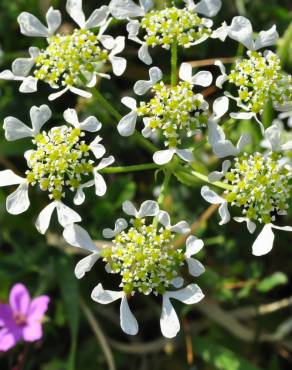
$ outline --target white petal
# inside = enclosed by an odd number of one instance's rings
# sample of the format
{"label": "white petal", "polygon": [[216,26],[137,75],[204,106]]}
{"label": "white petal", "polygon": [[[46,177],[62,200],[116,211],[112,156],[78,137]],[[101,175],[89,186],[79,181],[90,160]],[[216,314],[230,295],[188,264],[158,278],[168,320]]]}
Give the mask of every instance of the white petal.
{"label": "white petal", "polygon": [[130,136],[134,133],[136,125],[138,115],[136,111],[132,111],[121,119],[118,124],[117,128],[120,135],[125,137]]}
{"label": "white petal", "polygon": [[256,228],[256,224],[246,217],[236,217],[232,218],[237,222],[242,223],[242,222],[246,222],[248,230],[251,234],[254,233],[254,232]]}
{"label": "white petal", "polygon": [[228,76],[226,75],[220,75],[222,76],[218,76],[216,80],[216,83],[215,83],[217,87],[219,87],[221,89],[223,88],[223,84],[228,80]]}
{"label": "white petal", "polygon": [[145,43],[144,42],[140,48],[139,47],[138,54],[138,58],[147,65],[151,65],[153,61],[151,55],[150,56],[148,45]]}
{"label": "white petal", "polygon": [[22,93],[32,93],[37,91],[37,86],[38,80],[35,78],[31,76],[27,76],[22,82],[19,88],[19,91]]}
{"label": "white petal", "polygon": [[212,74],[208,71],[200,71],[194,75],[191,80],[192,82],[192,84],[201,86],[206,87],[210,86],[212,82],[213,78]]}
{"label": "white petal", "polygon": [[123,36],[119,36],[115,39],[114,40],[114,46],[112,52],[111,50],[111,55],[117,55],[117,54],[122,52],[125,48],[125,37]]}
{"label": "white petal", "polygon": [[71,92],[75,94],[84,98],[89,99],[92,97],[92,93],[86,91],[75,87],[73,86],[72,85],[69,89]]}
{"label": "white petal", "polygon": [[81,28],[85,28],[85,16],[82,7],[82,0],[67,0],[66,6],[66,10],[67,12],[71,17],[78,25]]}
{"label": "white petal", "polygon": [[85,198],[84,188],[86,188],[90,187],[94,185],[94,180],[91,180],[83,184],[78,187],[75,195],[73,201],[75,205],[80,205],[84,203],[85,199]]}
{"label": "white petal", "polygon": [[221,204],[219,208],[219,213],[221,217],[221,222],[220,220],[219,225],[223,225],[229,222],[230,220],[230,214],[228,208],[228,204],[229,203],[225,202]]}
{"label": "white petal", "polygon": [[126,27],[128,34],[129,39],[131,40],[132,38],[136,39],[136,35],[137,36],[139,32],[140,24],[138,20],[131,20],[127,25]]}
{"label": "white petal", "polygon": [[74,109],[69,108],[64,111],[63,116],[66,122],[67,122],[71,124],[76,128],[79,128],[80,126],[80,125],[77,113],[75,109]]}
{"label": "white petal", "polygon": [[12,73],[18,76],[22,76],[24,77],[28,76],[32,68],[35,63],[31,58],[17,58],[12,64]]}
{"label": "white petal", "polygon": [[242,16],[237,16],[233,18],[229,31],[229,37],[241,43],[247,48],[251,50],[253,49],[253,31],[251,23],[248,19]]}
{"label": "white petal", "polygon": [[52,111],[50,109],[47,105],[43,105],[39,107],[35,106],[33,106],[30,110],[30,116],[32,124],[33,130],[33,134],[35,135],[39,134],[40,131],[44,124],[50,119],[52,115]]}
{"label": "white petal", "polygon": [[208,179],[210,182],[214,182],[219,181],[224,177],[224,175],[222,171],[214,171],[212,172],[208,175]]}
{"label": "white petal", "polygon": [[136,216],[138,212],[136,208],[135,207],[132,202],[129,201],[125,201],[122,205],[123,212],[128,215],[132,216]]}
{"label": "white petal", "polygon": [[164,336],[168,338],[172,338],[176,336],[180,329],[180,324],[176,313],[168,297],[165,293],[163,296],[162,311],[161,315],[160,322],[161,331],[163,335]]}
{"label": "white petal", "polygon": [[105,168],[109,166],[113,163],[114,163],[115,160],[113,156],[108,156],[110,157],[103,158],[100,162],[98,166],[97,165],[96,170],[98,170],[98,171]]}
{"label": "white petal", "polygon": [[55,33],[60,26],[62,21],[61,16],[61,14],[59,10],[56,10],[52,7],[50,7],[46,15],[46,18],[48,26],[49,34],[52,35]]}
{"label": "white petal", "polygon": [[212,17],[216,15],[219,11],[220,10],[222,5],[221,0],[201,0],[195,7],[194,9],[197,13],[202,14],[208,17]]}
{"label": "white petal", "polygon": [[67,86],[65,88],[55,93],[53,93],[48,96],[48,100],[51,101],[53,101],[65,94],[69,89],[71,87]]}
{"label": "white petal", "polygon": [[220,141],[225,140],[225,134],[223,130],[215,121],[211,120],[208,123],[208,129],[209,131],[208,136],[208,140],[211,146],[217,145],[216,144]]}
{"label": "white petal", "polygon": [[79,279],[83,278],[86,273],[89,272],[100,257],[100,254],[98,253],[92,253],[79,261],[76,266],[74,272],[77,279]]}
{"label": "white petal", "polygon": [[105,48],[109,50],[113,49],[115,45],[115,41],[113,37],[109,35],[101,35],[99,38],[100,41]]}
{"label": "white petal", "polygon": [[224,158],[230,156],[234,156],[238,154],[238,151],[236,147],[228,140],[224,140],[217,143],[212,147],[215,155],[219,158]]}
{"label": "white petal", "polygon": [[183,160],[187,162],[192,162],[194,160],[193,155],[191,150],[187,149],[176,149],[176,154]]}
{"label": "white petal", "polygon": [[213,191],[207,186],[203,186],[201,190],[201,194],[204,199],[208,202],[212,204],[219,204],[226,203],[226,201],[225,199],[221,197]]}
{"label": "white petal", "polygon": [[127,297],[124,295],[122,298],[120,308],[120,315],[121,327],[124,332],[129,335],[136,335],[138,332],[138,323],[131,311],[128,304]]}
{"label": "white petal", "polygon": [[13,173],[13,171],[9,170],[2,170],[4,171],[0,171],[0,187],[22,184],[22,183],[26,182],[26,179],[19,176]]}
{"label": "white petal", "polygon": [[16,215],[20,214],[24,212],[29,208],[30,204],[29,198],[28,195],[28,188],[29,184],[26,182],[22,182],[19,186],[16,191],[15,191],[7,197],[6,202],[6,207],[7,211],[11,214]]}
{"label": "white petal", "polygon": [[21,32],[23,34],[26,36],[35,37],[49,37],[50,33],[48,29],[33,15],[27,12],[23,12],[18,16],[17,20],[20,26]]}
{"label": "white petal", "polygon": [[279,127],[275,124],[274,124],[265,130],[265,140],[266,138],[268,145],[269,143],[269,149],[271,149],[273,151],[279,151],[281,148],[281,131]]}
{"label": "white petal", "polygon": [[252,254],[256,256],[260,256],[264,255],[268,253],[272,250],[274,238],[274,234],[272,230],[272,225],[270,224],[266,224],[258,236],[253,244],[252,249]]}
{"label": "white petal", "polygon": [[96,159],[98,159],[102,157],[105,153],[106,151],[105,147],[101,144],[100,145],[100,141],[103,139],[99,136],[95,136],[97,137],[91,142],[89,146],[91,151],[92,151]]}
{"label": "white petal", "polygon": [[121,101],[122,103],[123,104],[130,109],[134,111],[137,107],[137,103],[135,99],[131,97],[123,97]]}
{"label": "white petal", "polygon": [[228,111],[229,105],[229,99],[225,96],[221,96],[223,97],[219,97],[214,101],[213,106],[213,116],[215,120],[217,120],[224,116],[224,114]]}
{"label": "white petal", "polygon": [[292,227],[290,226],[282,226],[284,227],[277,226],[273,224],[272,223],[272,228],[274,228],[279,230],[291,232],[292,231]]}
{"label": "white petal", "polygon": [[110,239],[112,238],[127,228],[128,224],[126,220],[122,218],[120,218],[116,220],[114,230],[107,228],[103,230],[103,236],[108,239]]}
{"label": "white petal", "polygon": [[5,131],[5,137],[8,141],[12,141],[17,140],[22,138],[31,137],[33,136],[32,130],[22,122],[16,118],[14,117],[5,117],[3,127]]}
{"label": "white petal", "polygon": [[254,117],[255,115],[254,113],[248,112],[243,112],[233,113],[234,112],[230,113],[230,117],[235,119],[244,120],[248,120]]}
{"label": "white petal", "polygon": [[5,70],[1,72],[0,75],[0,79],[9,80],[14,80],[15,78],[14,73],[13,75],[12,71],[8,70]]}
{"label": "white petal", "polygon": [[153,160],[156,164],[161,165],[163,165],[171,161],[173,156],[175,153],[175,149],[166,149],[168,150],[163,150],[155,152],[153,156]]}
{"label": "white petal", "polygon": [[211,37],[214,38],[218,38],[223,42],[225,41],[228,35],[229,30],[229,26],[226,25],[228,24],[224,21],[220,27],[213,31]]}
{"label": "white petal", "polygon": [[202,240],[200,239],[198,239],[194,236],[189,236],[186,241],[186,252],[185,254],[187,258],[189,258],[193,255],[198,253],[203,248],[204,244]]}
{"label": "white petal", "polygon": [[90,17],[89,18],[86,22],[86,29],[88,29],[98,27],[103,23],[105,22],[109,14],[109,7],[104,5],[98,9],[94,10]]}
{"label": "white petal", "polygon": [[132,0],[112,0],[109,5],[110,10],[112,15],[116,18],[119,19],[125,19],[133,17],[137,17],[141,16],[141,17],[145,15],[145,13],[144,9],[135,4]]}
{"label": "white petal", "polygon": [[258,35],[255,41],[254,51],[255,50],[257,50],[261,48],[276,44],[277,41],[279,37],[279,35],[276,29],[276,25],[273,25],[269,30],[265,31],[261,31]]}
{"label": "white petal", "polygon": [[71,224],[64,229],[63,234],[64,239],[72,246],[84,249],[95,252],[97,252],[97,248],[93,241],[86,230],[80,226],[76,224]]}
{"label": "white petal", "polygon": [[59,224],[60,223],[64,228],[74,223],[80,222],[82,220],[78,213],[77,213],[73,210],[60,201],[58,201],[57,203],[56,201],[56,206]]}
{"label": "white petal", "polygon": [[158,222],[162,224],[165,228],[169,228],[171,225],[170,217],[168,213],[166,211],[160,210],[157,216],[157,218]]}
{"label": "white petal", "polygon": [[152,216],[157,216],[157,215],[159,211],[159,206],[157,202],[156,201],[148,200],[142,203],[139,210],[137,214],[137,217],[142,218]]}
{"label": "white petal", "polygon": [[202,264],[202,263],[195,259],[191,258],[187,258],[186,260],[188,267],[189,274],[193,276],[194,277],[198,277],[204,273],[205,272],[205,268]]}
{"label": "white petal", "polygon": [[106,183],[102,175],[101,175],[96,171],[94,169],[94,174],[95,190],[95,194],[98,196],[102,196],[106,193],[107,187]]}
{"label": "white petal", "polygon": [[176,288],[180,288],[182,287],[184,283],[184,279],[181,277],[177,277],[175,278],[171,281],[171,285],[172,285]]}
{"label": "white petal", "polygon": [[144,9],[145,13],[147,13],[152,7],[153,9],[153,1],[151,0],[139,0],[139,2],[142,8]]}
{"label": "white petal", "polygon": [[109,58],[111,62],[113,70],[114,75],[119,76],[121,76],[124,72],[126,68],[127,64],[127,60],[126,59],[122,57],[113,56]]}
{"label": "white petal", "polygon": [[45,234],[49,226],[52,214],[56,207],[56,203],[55,201],[51,203],[42,210],[37,219],[35,225],[40,234]]}
{"label": "white petal", "polygon": [[242,135],[241,136],[237,144],[238,153],[239,152],[241,152],[245,146],[251,143],[251,137],[249,133],[246,133]]}
{"label": "white petal", "polygon": [[98,284],[93,290],[91,294],[91,298],[95,301],[102,304],[108,304],[120,299],[125,295],[124,292],[120,291],[121,292],[116,291],[104,290],[101,284]]}
{"label": "white petal", "polygon": [[176,224],[172,226],[171,226],[170,230],[174,232],[182,234],[186,234],[186,233],[190,232],[190,228],[188,223],[185,221],[181,221]]}
{"label": "white petal", "polygon": [[192,83],[192,68],[191,64],[187,63],[182,63],[179,70],[179,78],[184,81],[191,83]]}
{"label": "white petal", "polygon": [[186,287],[182,289],[176,291],[164,293],[170,298],[174,298],[186,304],[195,304],[199,302],[204,298],[204,294],[202,292],[199,286],[195,284],[191,284]]}

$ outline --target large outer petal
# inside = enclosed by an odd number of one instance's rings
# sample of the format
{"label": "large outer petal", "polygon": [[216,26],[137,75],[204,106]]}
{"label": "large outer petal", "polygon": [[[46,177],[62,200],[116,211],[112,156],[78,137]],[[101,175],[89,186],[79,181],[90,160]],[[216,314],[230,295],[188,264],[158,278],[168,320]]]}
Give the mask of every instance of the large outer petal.
{"label": "large outer petal", "polygon": [[121,327],[124,332],[129,335],[136,335],[138,332],[138,323],[131,311],[128,304],[127,297],[124,295],[122,298],[120,308],[120,315]]}
{"label": "large outer petal", "polygon": [[17,20],[20,26],[21,32],[23,34],[26,36],[35,37],[49,37],[50,33],[48,29],[33,15],[27,12],[23,12],[18,16]]}
{"label": "large outer petal", "polygon": [[23,284],[19,283],[16,283],[12,288],[10,292],[9,299],[9,303],[11,308],[14,312],[18,312],[21,313],[26,316],[28,312],[30,303],[30,295],[27,289]]}
{"label": "large outer petal", "polygon": [[15,191],[7,197],[6,202],[6,207],[7,211],[11,214],[16,215],[20,214],[24,212],[29,208],[30,204],[29,198],[28,195],[28,188],[29,184],[26,182],[22,182],[24,183],[20,184],[16,191]]}
{"label": "large outer petal", "polygon": [[144,9],[135,4],[132,0],[112,0],[109,5],[109,6],[111,13],[115,18],[120,19],[126,19],[132,17],[137,17],[141,16],[141,17],[145,15],[145,13]]}
{"label": "large outer petal", "polygon": [[72,246],[84,249],[95,252],[97,252],[98,249],[86,230],[80,226],[76,224],[71,224],[64,229],[63,234],[64,239]]}

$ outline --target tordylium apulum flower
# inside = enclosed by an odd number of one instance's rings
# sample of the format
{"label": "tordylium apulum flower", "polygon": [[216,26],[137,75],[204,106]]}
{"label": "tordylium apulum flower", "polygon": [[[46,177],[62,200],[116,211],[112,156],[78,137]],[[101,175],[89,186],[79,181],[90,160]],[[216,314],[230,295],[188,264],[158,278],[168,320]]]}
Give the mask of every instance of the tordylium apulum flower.
{"label": "tordylium apulum flower", "polygon": [[[253,254],[258,256],[266,254],[272,249],[274,237],[272,228],[288,231],[292,231],[292,227],[288,226],[281,227],[274,225],[279,216],[286,215],[291,202],[292,192],[292,168],[285,156],[276,152],[271,151],[265,154],[260,153],[248,154],[244,153],[235,158],[232,164],[230,160],[225,160],[222,165],[222,172],[217,171],[209,174],[209,181],[213,182],[221,180],[228,185],[228,189],[220,196],[207,186],[203,186],[201,193],[204,199],[213,204],[220,204],[219,212],[221,217],[221,224],[227,224],[230,220],[230,215],[228,209],[228,205],[240,208],[242,215],[241,217],[233,217],[236,222],[246,222],[249,232],[252,233],[256,230],[256,223],[265,225],[255,241],[252,248]],[[276,138],[273,132],[267,138]],[[279,148],[274,141],[273,146]],[[286,146],[288,148],[292,143]]]}
{"label": "tordylium apulum flower", "polygon": [[[113,156],[102,158],[105,153],[105,148],[100,143],[102,139],[99,135],[90,143],[86,143],[85,136],[86,131],[94,133],[100,130],[101,124],[95,117],[91,116],[80,122],[74,109],[67,109],[64,113],[64,120],[70,125],[62,125],[54,127],[46,131],[42,129],[44,124],[51,118],[52,112],[48,106],[44,105],[39,107],[33,106],[30,111],[30,116],[32,124],[32,129],[14,117],[7,117],[4,121],[5,138],[9,141],[30,137],[35,148],[24,153],[27,165],[26,177],[21,177],[8,170],[0,171],[0,186],[20,185],[16,191],[9,195],[6,202],[6,207],[8,212],[16,215],[24,212],[29,208],[30,202],[28,196],[29,187],[37,186],[43,191],[47,192],[49,198],[52,202],[41,212],[36,222],[36,226],[39,232],[45,233],[49,225],[52,213],[56,208],[58,216],[59,223],[64,227],[73,222],[81,221],[80,216],[74,211],[63,203],[68,191],[75,192],[74,204],[79,205],[83,203],[85,199],[84,188],[95,186],[95,194],[102,197],[106,191],[106,184],[99,171],[114,162]],[[100,164],[95,163],[97,159],[101,159]]]}
{"label": "tordylium apulum flower", "polygon": [[[211,28],[213,24],[212,20],[200,17],[200,15],[211,17],[216,15],[221,7],[221,0],[202,0],[195,4],[193,0],[185,0],[185,8],[178,8],[174,6],[169,7],[159,10],[152,10],[153,4],[151,0],[140,0],[140,7],[131,0],[112,0],[109,6],[112,15],[118,19],[131,19],[127,26],[128,34],[129,39],[138,43],[141,45],[138,54],[140,60],[147,64],[152,64],[152,59],[149,53],[149,47],[154,47],[158,45],[164,48],[169,49],[173,43],[181,47],[186,48],[196,45],[204,41],[211,36],[212,32]],[[140,20],[132,19],[137,17],[141,18]]]}
{"label": "tordylium apulum flower", "polygon": [[[109,61],[112,65],[114,74],[120,76],[126,68],[126,60],[116,55],[124,50],[125,42],[124,37],[120,36],[115,39],[111,36],[103,35],[111,20],[108,6],[103,6],[93,12],[87,21],[82,9],[82,0],[67,0],[66,7],[68,13],[79,27],[74,29],[72,34],[64,34],[56,33],[61,24],[61,13],[51,7],[46,14],[46,18],[48,26],[46,27],[32,14],[24,12],[19,15],[18,20],[22,34],[31,37],[45,37],[48,44],[46,48],[40,49],[33,47],[29,48],[30,58],[20,58],[15,60],[12,65],[12,71],[8,70],[3,71],[0,75],[2,79],[22,81],[19,92],[30,93],[37,91],[38,81],[43,81],[47,83],[54,89],[60,90],[50,95],[48,100],[54,100],[69,90],[76,94],[87,98],[91,98],[91,94],[83,88],[92,87],[96,84],[96,76],[111,78],[102,72],[104,65]],[[99,29],[98,34],[93,31],[97,28]]]}
{"label": "tordylium apulum flower", "polygon": [[66,241],[73,246],[87,249],[91,254],[80,261],[76,266],[75,273],[77,278],[82,278],[86,272],[90,271],[98,259],[102,259],[106,264],[105,268],[108,273],[119,274],[121,278],[120,291],[105,290],[100,283],[93,289],[91,297],[95,301],[105,305],[121,298],[120,315],[121,327],[124,332],[131,335],[138,334],[138,324],[129,307],[127,299],[137,294],[150,295],[148,294],[162,295],[162,312],[160,324],[163,335],[170,338],[175,336],[180,328],[179,320],[169,298],[175,298],[187,304],[194,304],[200,301],[204,296],[200,288],[195,284],[190,284],[183,288],[184,281],[180,274],[181,267],[186,263],[190,274],[195,277],[200,276],[205,270],[202,264],[191,257],[203,248],[203,241],[193,236],[189,236],[186,242],[186,250],[178,249],[173,244],[176,233],[183,234],[190,232],[188,224],[182,221],[172,226],[167,212],[159,210],[158,204],[154,201],[149,200],[144,202],[138,211],[131,202],[127,201],[123,204],[123,212],[132,217],[129,223],[123,218],[117,220],[114,229],[104,229],[103,236],[112,242],[105,244],[104,248],[98,249],[86,231],[76,223],[65,228],[63,235]]}
{"label": "tordylium apulum flower", "polygon": [[150,68],[149,73],[150,80],[141,80],[137,82],[134,87],[134,91],[138,96],[147,93],[149,89],[153,97],[148,101],[143,101],[138,104],[134,98],[126,97],[122,98],[122,103],[131,109],[131,112],[121,119],[118,125],[118,131],[123,136],[128,136],[133,135],[138,117],[143,117],[144,129],[141,131],[144,137],[149,138],[155,133],[161,136],[167,149],[156,152],[153,158],[155,163],[160,164],[164,164],[170,161],[175,153],[186,162],[192,160],[192,153],[187,149],[181,149],[177,147],[181,144],[181,139],[192,136],[198,130],[206,125],[209,105],[204,99],[203,94],[193,92],[195,85],[206,87],[212,83],[212,74],[207,71],[201,71],[192,76],[192,66],[187,63],[183,63],[180,68],[179,73],[181,81],[175,86],[166,85],[162,80],[162,71],[157,67]]}

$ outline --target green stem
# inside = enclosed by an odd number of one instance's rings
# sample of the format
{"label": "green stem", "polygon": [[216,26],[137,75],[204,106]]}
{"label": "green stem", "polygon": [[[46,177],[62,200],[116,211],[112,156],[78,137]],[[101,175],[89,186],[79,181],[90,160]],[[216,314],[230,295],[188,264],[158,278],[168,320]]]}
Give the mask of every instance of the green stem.
{"label": "green stem", "polygon": [[[93,94],[96,99],[117,121],[121,120],[122,116],[111,104],[100,92],[99,90],[95,89],[94,91],[93,89]],[[136,130],[133,134],[135,141],[139,143],[142,147],[151,153],[153,153],[157,151],[158,150],[155,145],[154,145],[149,141],[142,136],[143,135]],[[115,126],[116,127],[115,123],[111,121],[111,124]]]}
{"label": "green stem", "polygon": [[153,163],[148,163],[150,164],[133,165],[129,166],[109,167],[105,168],[99,172],[107,174],[124,173],[140,171],[149,170],[154,170],[160,167],[160,166]]}
{"label": "green stem", "polygon": [[162,206],[166,196],[170,179],[172,174],[171,173],[170,171],[166,171],[165,173],[164,180],[161,187],[160,192],[160,194],[157,201],[160,207],[161,206]]}
{"label": "green stem", "polygon": [[174,86],[177,84],[177,65],[178,57],[177,42],[175,39],[171,45],[171,85]]}

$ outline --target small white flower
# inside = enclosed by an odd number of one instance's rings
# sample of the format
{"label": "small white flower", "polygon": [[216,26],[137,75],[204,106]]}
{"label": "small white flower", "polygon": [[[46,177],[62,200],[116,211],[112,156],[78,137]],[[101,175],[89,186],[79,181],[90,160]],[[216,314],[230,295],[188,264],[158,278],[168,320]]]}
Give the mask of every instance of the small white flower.
{"label": "small white flower", "polygon": [[[215,16],[221,8],[221,0],[202,0],[195,4],[193,0],[185,0],[185,8],[167,7],[161,10],[152,10],[153,4],[151,0],[140,0],[140,7],[131,0],[112,0],[109,6],[112,15],[118,19],[125,19],[130,20],[127,26],[128,35],[129,39],[141,45],[138,54],[139,59],[147,64],[152,64],[152,59],[148,51],[149,46],[154,47],[159,44],[164,48],[169,49],[171,44],[175,42],[180,46],[186,48],[196,45],[206,40],[211,34],[211,28],[213,23],[210,19],[200,18],[198,14],[209,17]],[[139,38],[139,32],[145,33],[143,37]],[[132,18],[141,18],[140,21]]]}
{"label": "small white flower", "polygon": [[146,94],[150,89],[154,96],[149,102],[140,102],[138,107],[137,101],[130,97],[124,97],[121,102],[132,111],[122,118],[118,125],[118,131],[123,136],[129,136],[133,134],[135,129],[137,120],[139,116],[143,117],[144,127],[142,131],[143,136],[148,138],[154,135],[162,133],[165,145],[168,149],[156,152],[153,157],[154,162],[161,165],[169,162],[175,153],[186,162],[193,161],[192,152],[188,149],[179,149],[177,145],[181,143],[181,136],[190,137],[207,123],[208,103],[204,100],[203,95],[194,93],[193,90],[195,85],[206,87],[212,83],[212,74],[207,71],[201,71],[193,75],[191,65],[183,62],[178,73],[181,80],[177,86],[167,86],[161,80],[163,76],[161,70],[157,67],[150,68],[149,73],[149,80],[141,80],[136,82],[134,86],[134,92],[138,95]]}
{"label": "small white flower", "polygon": [[[115,224],[114,229],[105,229],[103,233],[104,237],[112,239],[112,243],[98,250],[86,231],[76,224],[66,227],[63,234],[66,241],[73,246],[87,249],[91,253],[78,263],[75,270],[76,278],[82,278],[86,272],[90,271],[96,261],[100,258],[106,263],[105,269],[109,273],[121,275],[122,281],[120,285],[121,291],[105,290],[100,283],[93,289],[91,297],[95,301],[102,304],[108,304],[121,298],[120,313],[121,328],[126,334],[135,335],[138,331],[138,324],[129,307],[126,297],[141,293],[147,295],[151,293],[163,295],[162,313],[160,323],[162,334],[170,338],[175,336],[179,330],[180,326],[176,313],[170,302],[170,298],[175,298],[187,304],[193,304],[199,302],[204,296],[200,288],[196,284],[191,284],[181,289],[173,291],[171,287],[178,288],[183,287],[184,279],[178,275],[180,267],[186,262],[190,275],[198,278],[205,270],[202,263],[191,257],[203,248],[203,241],[191,236],[187,237],[185,253],[171,245],[176,233],[187,233],[191,230],[184,220],[172,226],[167,212],[159,210],[158,204],[154,201],[148,200],[143,203],[138,210],[129,200],[123,204],[123,211],[134,218],[130,220],[130,226],[125,219],[118,219]],[[148,221],[149,216],[153,219]]]}
{"label": "small white flower", "polygon": [[[124,49],[124,37],[114,38],[104,33],[111,20],[108,6],[102,6],[98,9],[94,10],[90,17],[86,20],[82,7],[82,0],[67,0],[66,7],[67,12],[80,28],[74,30],[72,35],[55,34],[61,24],[61,13],[51,7],[46,14],[47,27],[42,24],[34,15],[24,12],[19,15],[18,20],[22,34],[31,37],[45,37],[49,45],[44,51],[32,46],[29,50],[30,58],[20,58],[15,60],[12,65],[12,71],[7,70],[0,73],[0,79],[22,81],[19,91],[25,93],[31,93],[37,91],[37,85],[39,80],[46,82],[54,89],[60,90],[50,95],[49,100],[56,99],[68,91],[89,99],[93,95],[82,88],[95,86],[97,76],[108,78],[111,77],[100,72],[104,64],[108,61],[112,64],[114,74],[120,76],[126,68],[126,59],[115,56]],[[93,28],[100,28],[97,35],[90,30]]]}
{"label": "small white flower", "polygon": [[[28,187],[38,185],[42,191],[47,191],[52,202],[42,211],[37,220],[36,225],[39,232],[45,233],[49,225],[52,213],[56,208],[60,224],[64,227],[72,223],[81,221],[80,216],[62,203],[66,190],[75,191],[74,203],[79,206],[85,199],[84,188],[94,186],[96,195],[103,196],[106,191],[106,184],[99,171],[113,163],[114,157],[102,158],[106,149],[99,143],[102,139],[98,135],[88,146],[84,140],[85,132],[96,132],[100,130],[101,124],[95,117],[91,116],[80,122],[75,109],[67,109],[64,113],[64,118],[71,126],[64,126],[54,127],[47,132],[42,129],[44,124],[51,118],[52,112],[48,106],[44,105],[39,107],[33,106],[30,111],[30,116],[32,124],[32,129],[14,117],[5,117],[4,124],[5,136],[8,141],[12,141],[24,138],[31,137],[36,149],[26,151],[24,155],[27,162],[28,169],[25,178],[17,176],[10,170],[0,171],[0,186],[7,186],[19,184],[18,189],[7,198],[6,205],[7,211],[12,214],[19,214],[26,211],[29,206]],[[94,165],[97,159],[101,159],[100,164]],[[91,152],[93,159],[89,159]],[[88,180],[91,175],[92,179]]]}

